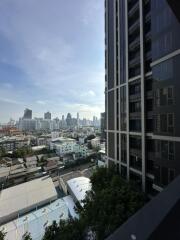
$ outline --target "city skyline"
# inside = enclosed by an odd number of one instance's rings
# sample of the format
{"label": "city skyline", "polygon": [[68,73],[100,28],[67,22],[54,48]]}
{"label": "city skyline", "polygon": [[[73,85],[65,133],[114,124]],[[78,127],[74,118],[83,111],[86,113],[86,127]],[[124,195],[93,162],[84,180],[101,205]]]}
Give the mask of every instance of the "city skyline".
{"label": "city skyline", "polygon": [[[92,121],[94,120],[94,117],[98,119],[99,121],[101,117],[102,112],[101,114],[100,112],[100,115],[91,115],[89,119],[87,116],[87,118],[79,112],[77,112],[74,114],[68,112],[64,113],[60,113],[58,116],[57,114],[53,115],[51,111],[49,110],[46,111],[41,114],[38,115],[34,114],[33,110],[28,108],[25,108],[27,109],[23,109],[25,110],[23,111],[28,110],[32,111],[32,118],[30,119],[41,119],[50,120],[54,120],[58,118],[60,120],[64,119],[65,121],[66,119],[68,114],[70,114],[73,119],[77,119],[77,115],[78,113],[79,120],[83,120],[84,119]],[[22,114],[16,118],[10,117],[7,121],[3,122],[0,121],[0,124],[7,124],[11,121],[19,121],[19,119],[23,119],[24,117],[24,113],[22,110]],[[48,114],[46,113],[50,113],[51,117],[51,119],[45,118],[45,114]]]}
{"label": "city skyline", "polygon": [[12,4],[8,1],[2,1],[0,5],[0,21],[1,19],[0,36],[1,53],[0,62],[0,101],[1,107],[0,118],[0,122],[4,122],[8,121],[10,117],[16,118],[21,115],[22,111],[27,107],[34,109],[35,116],[42,115],[50,108],[52,115],[61,115],[66,112],[71,112],[74,116],[77,112],[82,112],[84,116],[88,118],[92,115],[98,115],[104,111],[104,0],[83,1],[79,0],[74,3],[74,1],[64,1],[60,3],[56,0],[52,3],[48,0],[33,1],[24,4],[20,1],[16,1]]}

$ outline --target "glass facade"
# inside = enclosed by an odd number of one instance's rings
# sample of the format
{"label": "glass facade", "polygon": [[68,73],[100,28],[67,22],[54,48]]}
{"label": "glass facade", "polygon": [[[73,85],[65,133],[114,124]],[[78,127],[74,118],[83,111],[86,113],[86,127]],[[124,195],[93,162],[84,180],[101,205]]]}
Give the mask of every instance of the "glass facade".
{"label": "glass facade", "polygon": [[147,0],[143,1],[135,0],[105,0],[108,4],[108,30],[107,34],[109,41],[107,56],[108,62],[108,71],[107,84],[109,89],[117,87],[111,91],[107,91],[108,101],[108,143],[109,158],[117,157],[114,161],[119,160],[118,165],[122,176],[135,181],[145,189],[152,192],[156,185],[164,187],[180,173],[180,162],[178,158],[180,155],[180,113],[178,103],[180,103],[180,55],[178,51],[180,48],[180,23],[174,14],[166,0]]}
{"label": "glass facade", "polygon": [[121,126],[121,130],[124,131],[126,130],[126,125],[127,127],[126,123],[127,119],[126,116],[127,118],[126,103],[126,86],[124,86],[120,88],[120,110]]}
{"label": "glass facade", "polygon": [[122,84],[126,82],[126,55],[125,51],[126,47],[125,30],[124,26],[125,24],[125,2],[124,0],[120,0],[119,7],[120,5],[119,13],[120,11],[120,32],[121,30],[120,39],[120,84]]}
{"label": "glass facade", "polygon": [[172,10],[166,0],[161,0],[159,1],[155,0],[151,0],[152,8],[151,14],[152,28],[152,42],[153,40],[152,49],[152,59],[153,61],[166,55],[180,48],[180,23],[174,14]]}
{"label": "glass facade", "polygon": [[114,87],[114,1],[107,1],[108,11],[108,30],[108,89],[110,89]]}

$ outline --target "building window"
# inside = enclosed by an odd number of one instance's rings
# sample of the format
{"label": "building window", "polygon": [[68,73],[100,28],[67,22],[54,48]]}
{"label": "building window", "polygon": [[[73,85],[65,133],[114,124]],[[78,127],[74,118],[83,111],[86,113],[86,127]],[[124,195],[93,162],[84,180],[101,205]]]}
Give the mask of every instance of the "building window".
{"label": "building window", "polygon": [[141,120],[139,119],[132,119],[134,120],[130,120],[130,131],[138,131],[136,132],[141,131]]}
{"label": "building window", "polygon": [[127,139],[125,134],[121,134],[121,161],[125,163],[127,162]]}
{"label": "building window", "polygon": [[172,132],[170,133],[174,132],[174,114],[173,113],[169,113],[168,116],[168,132]]}
{"label": "building window", "polygon": [[130,136],[130,148],[135,149],[141,150],[141,137],[137,136],[136,137],[134,136]]}
{"label": "building window", "polygon": [[173,87],[168,87],[168,91],[167,100],[168,105],[172,105],[174,102],[174,91]]}
{"label": "building window", "polygon": [[132,113],[137,112],[141,112],[141,102],[139,101],[135,102],[131,102],[130,105],[130,112]]}
{"label": "building window", "polygon": [[157,132],[168,133],[173,133],[174,131],[174,115],[173,113],[170,113],[166,114],[159,114],[155,116],[155,128]]}
{"label": "building window", "polygon": [[125,180],[127,177],[127,168],[126,167],[121,165],[121,175]]}
{"label": "building window", "polygon": [[155,153],[156,151],[156,157],[160,159],[172,161],[175,159],[175,142],[171,141],[164,141],[156,140],[155,143],[156,149]]}
{"label": "building window", "polygon": [[124,86],[120,88],[120,109],[121,125],[121,130],[124,131],[126,130],[126,87]]}
{"label": "building window", "polygon": [[160,128],[161,132],[167,132],[167,115],[165,114],[161,114],[160,117]]}
{"label": "building window", "polygon": [[174,180],[175,176],[175,169],[170,169],[169,167],[168,172],[168,181],[169,183]]}
{"label": "building window", "polygon": [[175,158],[175,143],[171,141],[171,142],[168,143],[168,160],[174,160]]}
{"label": "building window", "polygon": [[119,134],[118,132],[116,136],[117,138],[117,147],[116,149],[117,153],[116,151],[117,157],[117,161],[119,161]]}
{"label": "building window", "polygon": [[130,167],[135,168],[133,169],[141,170],[142,168],[142,159],[138,156],[130,155]]}
{"label": "building window", "polygon": [[168,141],[161,141],[161,155],[163,159],[167,159],[168,157]]}

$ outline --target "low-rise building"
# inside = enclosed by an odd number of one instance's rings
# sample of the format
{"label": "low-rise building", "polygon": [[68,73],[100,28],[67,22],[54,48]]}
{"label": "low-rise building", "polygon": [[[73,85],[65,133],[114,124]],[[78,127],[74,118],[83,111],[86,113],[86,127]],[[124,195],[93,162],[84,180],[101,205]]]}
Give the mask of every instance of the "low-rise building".
{"label": "low-rise building", "polygon": [[37,157],[35,156],[31,156],[33,157],[27,157],[26,156],[25,163],[28,169],[29,168],[33,168],[37,166]]}
{"label": "low-rise building", "polygon": [[76,141],[74,139],[61,137],[61,138],[56,139],[51,141],[50,145],[50,149],[52,150],[56,150],[56,152],[59,156],[63,157],[64,155],[74,153],[76,159],[79,158],[85,158],[87,155],[88,148],[84,145],[76,143]]}
{"label": "low-rise building", "polygon": [[5,137],[0,139],[0,148],[6,149],[4,150],[8,152],[10,151],[14,151],[20,148],[25,146],[29,146],[30,142],[29,139],[23,136],[16,136],[12,137]]}
{"label": "low-rise building", "polygon": [[101,138],[97,137],[91,140],[91,142],[92,148],[97,149],[95,148],[99,148],[100,150],[101,146],[100,139]]}
{"label": "low-rise building", "polygon": [[76,141],[74,139],[61,137],[56,139],[55,139],[51,141],[50,145],[50,149],[52,150],[56,150],[56,152],[59,156],[63,156],[64,154],[71,153],[74,151],[74,146],[76,145]]}

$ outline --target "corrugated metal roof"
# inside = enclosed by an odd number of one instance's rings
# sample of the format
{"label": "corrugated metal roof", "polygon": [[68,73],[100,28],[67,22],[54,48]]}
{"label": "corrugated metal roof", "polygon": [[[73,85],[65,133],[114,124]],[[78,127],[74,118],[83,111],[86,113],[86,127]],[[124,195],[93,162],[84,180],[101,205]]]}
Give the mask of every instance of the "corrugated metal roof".
{"label": "corrugated metal roof", "polygon": [[9,221],[11,217],[17,216],[18,214],[23,212],[24,214],[28,210],[34,207],[34,209],[37,205],[39,206],[52,200],[55,200],[57,197],[57,193],[53,184],[52,179],[46,176],[46,177],[41,178],[37,179],[21,184],[2,190],[0,194],[0,221],[1,225],[4,221]]}
{"label": "corrugated metal roof", "polygon": [[67,184],[68,186],[71,190],[76,198],[80,203],[82,205],[81,201],[84,200],[85,196],[86,196],[86,192],[91,190],[91,183],[89,178],[83,177],[77,177],[79,178],[74,178],[72,179],[67,181]]}
{"label": "corrugated metal roof", "polygon": [[0,229],[7,233],[5,239],[6,240],[22,240],[23,235],[27,232],[29,232],[30,233],[33,240],[41,240],[45,232],[45,228],[50,225],[51,225],[53,221],[59,222],[60,219],[68,219],[69,215],[69,210],[67,205],[64,199],[59,199],[44,207],[32,212],[17,219],[1,226]]}

